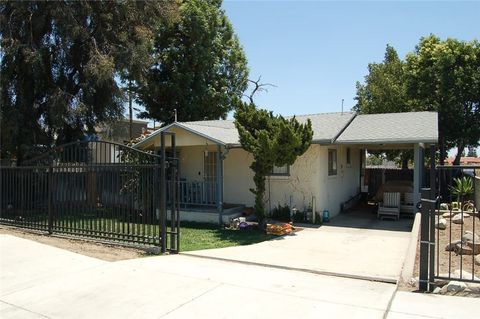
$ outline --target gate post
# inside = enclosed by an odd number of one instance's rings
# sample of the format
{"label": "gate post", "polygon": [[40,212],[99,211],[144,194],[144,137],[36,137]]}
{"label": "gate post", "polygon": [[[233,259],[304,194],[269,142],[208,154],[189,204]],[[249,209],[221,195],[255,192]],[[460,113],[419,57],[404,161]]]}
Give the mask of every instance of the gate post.
{"label": "gate post", "polygon": [[430,188],[421,188],[421,228],[420,251],[420,262],[419,289],[422,291],[433,291],[434,287],[435,272],[435,237],[436,207],[437,200],[436,200],[435,157],[435,147],[433,144],[430,148]]}
{"label": "gate post", "polygon": [[170,234],[171,232],[170,239],[170,243],[169,247],[170,251],[178,251],[176,248],[176,235],[175,228],[177,223],[176,208],[177,199],[178,175],[177,169],[178,163],[176,160],[177,155],[176,152],[176,138],[175,134],[170,135],[171,141],[171,145],[172,157],[170,160],[170,166],[169,164],[170,172],[171,194],[170,199],[171,203],[170,204]]}
{"label": "gate post", "polygon": [[[435,233],[436,211],[437,198],[436,191],[436,182],[435,175],[436,177],[435,166],[435,145],[430,145],[430,192],[429,196],[430,202],[429,206],[430,222],[430,226],[429,263],[429,291],[433,292],[435,284],[434,274],[435,268]],[[439,215],[438,219],[441,217]]]}
{"label": "gate post", "polygon": [[428,198],[430,190],[429,188],[421,188],[421,222],[420,245],[420,254],[419,277],[419,291],[428,291],[428,281],[429,277],[428,275],[429,267],[428,269],[429,261],[429,230],[430,226],[429,215],[429,207]]}
{"label": "gate post", "polygon": [[160,248],[162,254],[166,252],[166,236],[167,232],[166,225],[166,185],[167,187],[166,178],[166,166],[165,137],[165,133],[161,131],[161,147],[160,170],[160,212],[159,221],[160,243]]}
{"label": "gate post", "polygon": [[217,212],[219,221],[219,226],[222,227],[223,225],[223,215],[222,217],[223,209],[223,173],[223,158],[221,152],[221,147],[222,146],[218,145],[216,155],[216,179],[215,183],[216,199]]}

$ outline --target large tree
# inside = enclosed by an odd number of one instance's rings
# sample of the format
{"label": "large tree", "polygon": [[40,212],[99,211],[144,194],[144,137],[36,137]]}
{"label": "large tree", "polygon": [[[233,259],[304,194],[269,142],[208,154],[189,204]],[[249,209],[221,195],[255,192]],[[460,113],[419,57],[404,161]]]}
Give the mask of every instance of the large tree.
{"label": "large tree", "polygon": [[154,55],[156,61],[150,71],[144,86],[140,88],[138,96],[139,102],[145,106],[147,111],[140,115],[166,123],[172,120],[173,109],[177,110],[179,120],[184,121],[225,118],[228,112],[232,110],[247,87],[248,73],[246,57],[233,30],[232,26],[221,7],[221,0],[191,0],[182,2],[179,9],[179,20],[173,24],[161,26],[156,39]]}
{"label": "large tree", "polygon": [[[368,74],[365,76],[364,83],[357,82],[356,86],[357,90],[357,94],[355,98],[357,102],[353,109],[359,113],[364,114],[386,113],[407,112],[412,110],[411,102],[407,94],[406,85],[405,62],[400,59],[395,49],[391,46],[387,44],[383,62],[379,63],[370,63],[368,66]],[[398,151],[396,150],[390,150],[385,152],[387,159],[402,163],[402,168],[408,168],[408,163],[413,157],[413,151],[409,150]],[[382,152],[374,152],[378,156]]]}
{"label": "large tree", "polygon": [[421,39],[414,52],[406,56],[408,77],[407,81],[408,93],[418,107],[428,110],[438,111],[439,117],[439,129],[440,163],[443,164],[447,154],[447,150],[452,147],[457,147],[458,151],[453,164],[459,165],[461,156],[465,148],[478,146],[480,141],[480,43],[476,40],[469,42],[450,38],[444,41],[433,35]]}
{"label": "large tree", "polygon": [[38,1],[20,2],[12,1],[0,3],[1,75],[1,157],[16,157],[21,161],[35,145],[46,147],[80,138],[86,133],[93,133],[96,123],[118,118],[123,112],[124,94],[121,81],[139,81],[152,62],[150,58],[156,26],[167,17],[175,16],[176,2],[138,1]]}
{"label": "large tree", "polygon": [[357,83],[357,104],[354,108],[361,113],[375,113],[417,111],[422,110],[437,111],[439,115],[439,131],[440,163],[443,164],[449,148],[458,147],[458,152],[454,162],[459,165],[461,155],[464,149],[469,146],[474,147],[480,144],[480,112],[479,108],[480,98],[480,45],[478,41],[474,40],[470,42],[453,39],[442,40],[432,35],[421,39],[414,52],[408,54],[404,62],[400,59],[393,48],[388,46],[383,63],[374,63],[369,65],[369,73],[365,78],[365,84]]}
{"label": "large tree", "polygon": [[241,144],[243,148],[252,154],[254,159],[250,167],[254,173],[254,178],[255,188],[250,191],[255,194],[255,211],[259,221],[263,221],[265,217],[264,197],[266,176],[272,172],[274,166],[292,165],[298,156],[302,155],[306,151],[310,145],[313,137],[313,132],[310,120],[304,124],[300,124],[295,117],[287,119],[281,116],[274,116],[272,112],[257,108],[254,103],[244,103],[240,102],[235,113],[235,125],[238,130]]}
{"label": "large tree", "polygon": [[405,74],[405,63],[399,57],[395,49],[391,46],[387,44],[383,62],[379,63],[370,63],[368,66],[368,73],[365,77],[363,84],[359,82],[356,83],[357,93],[356,97],[357,103],[354,107],[355,111],[365,114],[378,113],[406,112],[411,110],[409,99],[406,93]]}

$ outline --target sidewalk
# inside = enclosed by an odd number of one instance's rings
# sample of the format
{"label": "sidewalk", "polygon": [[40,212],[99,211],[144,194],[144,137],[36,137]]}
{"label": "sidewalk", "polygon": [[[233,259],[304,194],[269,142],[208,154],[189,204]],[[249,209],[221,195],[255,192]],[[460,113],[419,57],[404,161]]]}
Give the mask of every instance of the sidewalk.
{"label": "sidewalk", "polygon": [[479,316],[480,302],[480,298],[470,298],[429,294],[414,293],[399,291],[396,294],[388,314],[387,319],[391,319],[440,318],[475,318]]}
{"label": "sidewalk", "polygon": [[[114,262],[106,262],[12,236],[0,235],[0,318],[191,318],[302,318],[383,318],[395,290],[394,284],[319,275],[310,273],[178,255],[151,257]],[[419,295],[410,293],[397,292],[387,318],[442,318],[471,318],[480,305],[479,299]]]}

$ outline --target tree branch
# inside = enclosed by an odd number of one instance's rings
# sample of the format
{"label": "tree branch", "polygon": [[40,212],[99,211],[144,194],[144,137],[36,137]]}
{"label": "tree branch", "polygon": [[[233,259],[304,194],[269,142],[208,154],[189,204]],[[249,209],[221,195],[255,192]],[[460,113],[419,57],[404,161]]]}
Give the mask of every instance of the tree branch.
{"label": "tree branch", "polygon": [[261,83],[261,76],[259,76],[259,77],[256,81],[254,80],[248,79],[248,82],[252,83],[254,85],[254,89],[252,91],[248,96],[246,95],[250,101],[251,104],[254,104],[254,95],[259,92],[268,92],[267,86],[268,87],[277,87],[277,86],[270,83]]}

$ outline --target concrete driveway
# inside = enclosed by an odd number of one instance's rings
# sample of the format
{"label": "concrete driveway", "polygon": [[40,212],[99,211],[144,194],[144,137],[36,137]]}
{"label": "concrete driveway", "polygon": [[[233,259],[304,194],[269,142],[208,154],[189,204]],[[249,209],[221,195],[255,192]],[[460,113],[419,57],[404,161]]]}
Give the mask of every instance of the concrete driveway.
{"label": "concrete driveway", "polygon": [[210,318],[318,318],[319,314],[334,318],[348,317],[355,318],[382,318],[395,290],[395,285],[317,275],[308,273],[211,260],[178,255],[149,257],[118,262],[105,262],[27,240],[7,235],[0,235],[0,315],[2,319],[15,318]]}
{"label": "concrete driveway", "polygon": [[54,319],[87,318],[197,318],[201,319],[232,318],[396,318],[471,318],[480,305],[480,299],[395,292],[396,286],[392,284],[314,274],[306,272],[273,268],[178,255],[142,258],[117,262],[106,262],[28,240],[7,235],[0,235],[0,315],[1,319],[20,318],[50,318]]}
{"label": "concrete driveway", "polygon": [[286,236],[273,240],[252,245],[197,251],[184,253],[192,256],[214,258],[222,260],[229,260],[260,265],[267,265],[313,272],[321,274],[346,276],[355,278],[357,277],[395,283],[399,278],[410,240],[413,219],[402,219],[398,221],[379,221],[374,216],[366,215],[347,214],[338,216],[330,223],[317,228],[306,228],[291,236]]}

